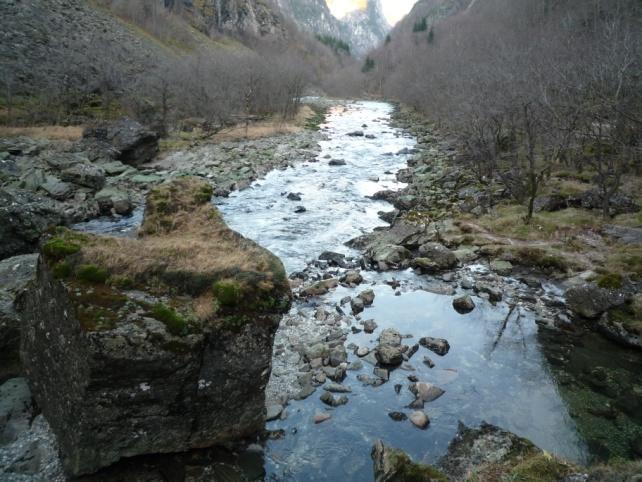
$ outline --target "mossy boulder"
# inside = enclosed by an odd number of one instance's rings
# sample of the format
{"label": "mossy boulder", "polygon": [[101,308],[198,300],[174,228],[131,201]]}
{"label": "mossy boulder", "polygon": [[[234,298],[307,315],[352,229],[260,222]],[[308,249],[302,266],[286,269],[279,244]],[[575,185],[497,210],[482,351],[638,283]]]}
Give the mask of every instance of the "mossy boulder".
{"label": "mossy boulder", "polygon": [[58,438],[64,469],[72,476],[91,473],[124,457],[150,453],[178,452],[225,443],[255,434],[264,427],[265,386],[270,374],[273,337],[282,315],[289,307],[291,295],[283,265],[273,254],[228,228],[210,201],[211,187],[203,181],[184,177],[156,188],[150,193],[142,232],[138,239],[114,238],[58,229],[44,242],[35,280],[23,298],[25,323],[21,351],[33,394]]}
{"label": "mossy boulder", "polygon": [[374,478],[375,482],[447,482],[449,480],[443,472],[433,466],[415,463],[403,451],[385,446],[381,440],[378,440],[373,447],[371,455],[374,462]]}

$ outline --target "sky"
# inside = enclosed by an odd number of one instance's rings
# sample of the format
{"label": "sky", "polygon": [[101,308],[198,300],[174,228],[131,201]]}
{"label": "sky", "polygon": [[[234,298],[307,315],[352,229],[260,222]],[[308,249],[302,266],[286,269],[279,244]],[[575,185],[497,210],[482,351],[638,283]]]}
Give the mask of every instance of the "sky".
{"label": "sky", "polygon": [[[401,18],[409,12],[416,0],[381,0],[384,15],[390,24],[393,25],[398,22]],[[334,15],[339,18],[352,11],[365,8],[367,0],[327,0],[328,5]]]}

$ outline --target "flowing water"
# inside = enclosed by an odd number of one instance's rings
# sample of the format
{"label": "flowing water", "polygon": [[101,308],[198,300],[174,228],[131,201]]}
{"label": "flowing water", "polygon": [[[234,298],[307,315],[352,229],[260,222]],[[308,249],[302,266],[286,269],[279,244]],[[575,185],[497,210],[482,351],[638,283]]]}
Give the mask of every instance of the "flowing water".
{"label": "flowing water", "polygon": [[[403,408],[415,398],[407,389],[409,372],[398,369],[392,372],[390,381],[379,387],[364,386],[355,379],[359,373],[372,374],[372,366],[366,363],[362,371],[350,372],[343,383],[351,387],[348,404],[332,410],[332,419],[318,426],[311,422],[315,412],[326,408],[319,399],[320,389],[306,400],[289,402],[286,419],[269,423],[269,429],[285,429],[285,439],[268,442],[266,453],[266,472],[276,480],[372,481],[370,450],[375,440],[380,438],[390,445],[404,449],[416,460],[432,462],[442,455],[456,431],[458,420],[473,426],[484,420],[529,438],[546,450],[574,460],[584,460],[586,450],[555,384],[537,341],[537,328],[532,314],[526,311],[498,337],[509,307],[500,303],[496,306],[475,297],[477,308],[469,315],[459,315],[452,309],[452,296],[435,294],[419,289],[407,289],[399,296],[383,281],[391,277],[367,271],[364,276],[376,293],[374,306],[366,310],[363,318],[374,319],[380,328],[373,334],[350,334],[346,343],[374,348],[379,331],[392,326],[403,334],[412,334],[411,345],[423,336],[444,337],[450,342],[451,351],[442,359],[422,348],[411,360],[416,370],[413,374],[421,380],[434,383],[446,390],[446,395],[425,406],[432,423],[426,431],[419,430],[407,422],[395,422],[387,415],[389,411],[410,411]],[[284,171],[278,171],[220,202],[219,207],[230,226],[281,256],[288,272],[300,269],[325,250],[349,253],[344,242],[383,224],[377,215],[378,211],[391,209],[390,205],[365,197],[379,190],[401,188],[393,173],[406,165],[408,154],[394,154],[414,145],[414,140],[389,125],[391,106],[384,103],[360,102],[330,111],[326,128],[329,139],[323,142],[318,162],[301,164]],[[337,303],[343,296],[356,294],[352,289],[340,288],[323,300]],[[411,272],[393,274],[420,288],[424,280]],[[430,355],[437,365],[432,370],[419,361],[425,355]],[[348,136],[354,130],[362,130],[375,138]],[[285,193],[301,193],[301,202],[289,201]],[[346,166],[329,166],[328,159],[344,159]],[[299,204],[307,209],[302,214],[293,212]],[[394,384],[404,385],[399,395],[394,390]]]}
{"label": "flowing water", "polygon": [[[373,367],[366,362],[360,371],[349,371],[344,384],[352,388],[347,405],[330,410],[319,400],[321,389],[305,400],[289,402],[286,418],[268,423],[269,430],[284,429],[284,438],[267,442],[264,467],[269,480],[372,481],[370,450],[376,438],[402,449],[417,461],[434,462],[444,453],[460,422],[473,426],[484,420],[526,437],[548,451],[576,461],[585,461],[588,453],[560,393],[539,345],[534,315],[525,309],[501,330],[509,308],[505,303],[495,305],[475,296],[476,310],[463,316],[452,309],[453,296],[436,294],[422,289],[428,280],[409,271],[393,273],[363,272],[366,281],[357,292],[371,286],[376,295],[374,305],[363,313],[365,319],[374,319],[379,326],[374,334],[349,334],[347,343],[374,348],[380,330],[390,327],[413,337],[404,342],[414,345],[423,335],[448,339],[452,350],[442,358],[423,348],[411,359],[415,371],[393,370],[388,382],[378,387],[364,386],[355,378],[359,373],[371,375]],[[343,243],[384,224],[376,213],[392,209],[389,204],[366,197],[382,189],[401,189],[394,172],[405,167],[415,140],[390,125],[391,106],[385,103],[357,102],[330,110],[325,128],[326,138],[316,162],[305,162],[283,171],[274,171],[244,190],[216,202],[229,226],[279,255],[289,273],[299,270],[325,250],[353,254]],[[406,407],[413,399],[407,377],[412,374],[422,381],[432,382],[446,390],[442,397],[425,405],[431,423],[427,430],[418,430],[409,422],[396,422],[387,416],[390,411],[410,412]],[[94,220],[81,228],[97,232],[125,233],[140,221],[140,214],[116,225]],[[322,300],[327,306],[356,291],[341,286]],[[315,307],[307,302],[296,302],[292,313],[313,317]],[[311,419],[318,410],[332,411],[332,419],[316,426]],[[383,282],[393,276],[405,283],[399,293]],[[420,361],[427,354],[437,364],[432,370]],[[347,135],[359,129],[374,138]],[[330,159],[343,159],[346,165],[330,166]],[[287,193],[299,193],[301,201],[288,200]],[[305,206],[305,212],[295,213],[297,206]],[[403,386],[398,394],[394,388],[397,383]],[[484,267],[462,268],[471,272]],[[349,362],[357,359],[349,350]],[[548,296],[557,296],[552,286]]]}

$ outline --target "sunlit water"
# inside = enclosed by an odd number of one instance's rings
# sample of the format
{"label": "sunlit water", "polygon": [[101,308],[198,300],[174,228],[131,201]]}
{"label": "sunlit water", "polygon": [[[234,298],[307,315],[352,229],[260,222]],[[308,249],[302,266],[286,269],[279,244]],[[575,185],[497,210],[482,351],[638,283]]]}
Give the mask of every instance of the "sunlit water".
{"label": "sunlit water", "polygon": [[[381,330],[390,327],[413,337],[404,342],[413,345],[423,336],[447,338],[452,349],[442,358],[421,347],[411,360],[416,372],[394,370],[388,382],[377,388],[362,385],[355,377],[360,373],[371,375],[373,367],[365,362],[362,371],[349,371],[344,384],[351,387],[348,404],[331,410],[320,402],[321,387],[306,400],[289,402],[286,419],[268,423],[269,429],[285,429],[285,438],[268,442],[265,455],[265,469],[270,480],[323,481],[372,481],[371,447],[377,438],[406,452],[417,461],[434,462],[443,455],[460,422],[473,426],[484,420],[526,437],[548,451],[576,461],[585,461],[588,454],[555,384],[536,338],[537,329],[532,314],[524,310],[499,334],[509,307],[501,303],[496,306],[474,296],[477,307],[471,314],[459,315],[452,308],[452,297],[419,290],[403,292],[399,297],[382,281],[395,276],[420,287],[424,280],[410,271],[402,273],[363,273],[367,284],[374,283],[375,303],[363,313],[363,319],[374,319],[379,326],[374,334],[350,334],[346,343],[373,348]],[[409,155],[396,153],[413,147],[416,141],[389,125],[392,107],[386,103],[360,102],[332,109],[327,119],[328,140],[321,143],[322,151],[315,162],[306,162],[281,171],[274,171],[244,190],[216,202],[229,226],[279,255],[289,272],[299,270],[325,250],[350,253],[343,243],[384,224],[376,213],[392,209],[389,204],[366,197],[379,190],[401,188],[393,173],[406,166]],[[395,422],[386,415],[391,411],[411,412],[405,407],[413,400],[407,375],[441,386],[447,393],[424,408],[431,421],[428,430],[418,430],[409,422]],[[114,222],[99,220],[78,226],[88,231],[124,234],[140,223],[141,208],[132,217]],[[330,410],[333,418],[317,426],[311,419],[318,410]],[[355,291],[340,287],[324,301],[337,301]],[[356,130],[375,136],[371,139],[346,135]],[[421,362],[427,355],[437,364],[432,370]],[[344,159],[347,165],[329,166],[330,159]],[[301,201],[289,201],[287,193],[299,193]],[[394,384],[403,384],[400,394],[395,393]],[[304,206],[306,212],[294,213],[297,206]],[[349,353],[349,362],[357,358]]]}

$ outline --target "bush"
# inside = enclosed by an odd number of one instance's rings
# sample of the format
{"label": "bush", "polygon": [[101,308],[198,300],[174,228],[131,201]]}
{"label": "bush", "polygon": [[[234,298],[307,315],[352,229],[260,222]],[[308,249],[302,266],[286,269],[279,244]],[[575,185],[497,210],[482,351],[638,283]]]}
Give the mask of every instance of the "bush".
{"label": "bush", "polygon": [[93,265],[89,264],[85,264],[79,266],[76,271],[76,275],[79,280],[91,283],[99,284],[103,284],[108,280],[109,274],[106,269]]}

